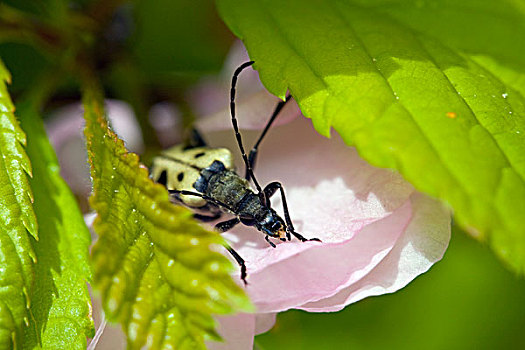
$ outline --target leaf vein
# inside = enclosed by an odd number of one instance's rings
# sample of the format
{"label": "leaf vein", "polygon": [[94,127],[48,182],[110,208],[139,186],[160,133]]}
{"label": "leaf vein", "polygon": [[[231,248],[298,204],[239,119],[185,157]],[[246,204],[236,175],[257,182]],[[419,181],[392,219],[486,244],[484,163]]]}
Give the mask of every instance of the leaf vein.
{"label": "leaf vein", "polygon": [[[494,136],[479,119],[474,111],[471,106],[465,98],[455,86],[448,75],[446,73],[439,65],[431,53],[425,47],[424,43],[418,35],[415,35],[416,40],[419,42],[421,48],[427,55],[432,64],[436,66],[446,80],[449,87],[453,89],[457,94],[462,102],[468,109],[477,122],[479,126],[481,126],[488,136],[493,142],[499,146],[498,148],[507,166],[501,167],[498,173],[498,183],[502,184],[503,173],[504,169],[509,168],[516,173],[512,167],[512,163],[497,140]],[[521,175],[517,174],[521,181],[523,185],[525,185],[525,181]],[[492,194],[495,194],[496,188],[492,188]],[[487,71],[486,74],[493,76],[492,73]],[[467,57],[463,57],[471,62],[474,62]]]}
{"label": "leaf vein", "polygon": [[[377,66],[377,62],[374,62],[373,57],[367,49],[365,44],[360,38],[357,32],[345,17],[341,16],[340,12],[334,9],[334,13],[343,20],[345,24],[354,35],[359,45],[361,45],[363,50],[368,56],[373,66],[374,66],[386,85],[392,92],[392,96],[396,97],[393,87],[383,73]],[[437,159],[439,159],[445,170],[451,177],[456,183],[460,184],[459,180],[456,176],[448,167],[440,155],[435,146],[425,132],[417,120],[407,108],[401,103],[397,102],[400,103],[404,110],[424,137],[424,140],[429,144],[430,148],[435,155]]]}

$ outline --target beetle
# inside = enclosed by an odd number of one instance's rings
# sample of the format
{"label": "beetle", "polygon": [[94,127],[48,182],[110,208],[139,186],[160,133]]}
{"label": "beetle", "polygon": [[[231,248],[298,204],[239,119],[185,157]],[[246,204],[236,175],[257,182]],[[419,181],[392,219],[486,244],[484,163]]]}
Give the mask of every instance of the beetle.
{"label": "beetle", "polygon": [[[231,152],[225,148],[210,148],[197,131],[193,130],[189,144],[175,146],[162,152],[159,156],[154,158],[150,178],[166,187],[170,194],[173,202],[182,204],[194,210],[194,217],[205,222],[217,220],[224,214],[230,214],[235,217],[215,224],[215,229],[220,232],[224,232],[241,223],[247,226],[252,226],[263,233],[266,241],[275,249],[276,245],[269,238],[275,238],[283,241],[290,240],[292,235],[301,241],[321,241],[316,238],[308,239],[296,232],[290,217],[284,189],[280,182],[271,182],[262,189],[253,172],[258,152],[258,147],[272,124],[291,97],[287,96],[285,100],[278,103],[259,138],[247,157],[242,141],[235,114],[235,100],[236,86],[239,74],[246,68],[254,64],[252,60],[239,66],[233,74],[230,93],[230,113],[236,139],[245,167],[245,174],[243,178],[236,173]],[[246,285],[246,271],[245,260],[228,244],[226,248],[241,267],[241,278]],[[283,203],[284,219],[271,207],[270,199],[278,190]],[[249,180],[253,182],[255,190],[251,188]]]}

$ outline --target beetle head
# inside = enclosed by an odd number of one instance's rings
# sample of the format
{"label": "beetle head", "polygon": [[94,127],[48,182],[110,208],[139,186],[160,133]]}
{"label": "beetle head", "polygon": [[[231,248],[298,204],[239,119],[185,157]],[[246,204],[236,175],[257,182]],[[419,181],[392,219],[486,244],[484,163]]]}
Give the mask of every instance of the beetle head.
{"label": "beetle head", "polygon": [[284,221],[273,209],[269,209],[269,210],[265,218],[258,223],[256,223],[256,228],[261,231],[272,237],[278,238],[282,240],[285,240],[287,236],[286,229],[287,227]]}

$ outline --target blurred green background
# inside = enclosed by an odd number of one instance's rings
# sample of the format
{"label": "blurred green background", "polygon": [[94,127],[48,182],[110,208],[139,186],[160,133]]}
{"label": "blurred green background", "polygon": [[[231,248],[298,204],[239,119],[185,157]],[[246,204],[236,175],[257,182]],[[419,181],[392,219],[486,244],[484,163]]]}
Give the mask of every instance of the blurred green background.
{"label": "blurred green background", "polygon": [[428,273],[422,275],[403,289],[393,294],[365,299],[335,314],[315,314],[298,311],[289,311],[278,316],[276,325],[269,333],[258,336],[256,342],[259,350],[282,349],[292,350],[299,349],[460,349],[525,349],[525,281],[506,269],[486,247],[469,238],[459,229],[454,227],[449,248],[442,261],[434,265]]}

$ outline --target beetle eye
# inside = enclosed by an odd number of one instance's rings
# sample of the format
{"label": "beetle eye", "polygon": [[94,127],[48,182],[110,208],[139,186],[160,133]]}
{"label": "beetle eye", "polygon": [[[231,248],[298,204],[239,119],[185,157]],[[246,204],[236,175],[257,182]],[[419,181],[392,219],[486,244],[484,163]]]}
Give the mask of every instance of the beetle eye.
{"label": "beetle eye", "polygon": [[241,223],[247,226],[252,226],[254,225],[256,221],[254,217],[250,216],[241,216],[240,219]]}
{"label": "beetle eye", "polygon": [[274,232],[278,231],[281,227],[281,223],[278,221],[274,221],[271,226],[271,230]]}

